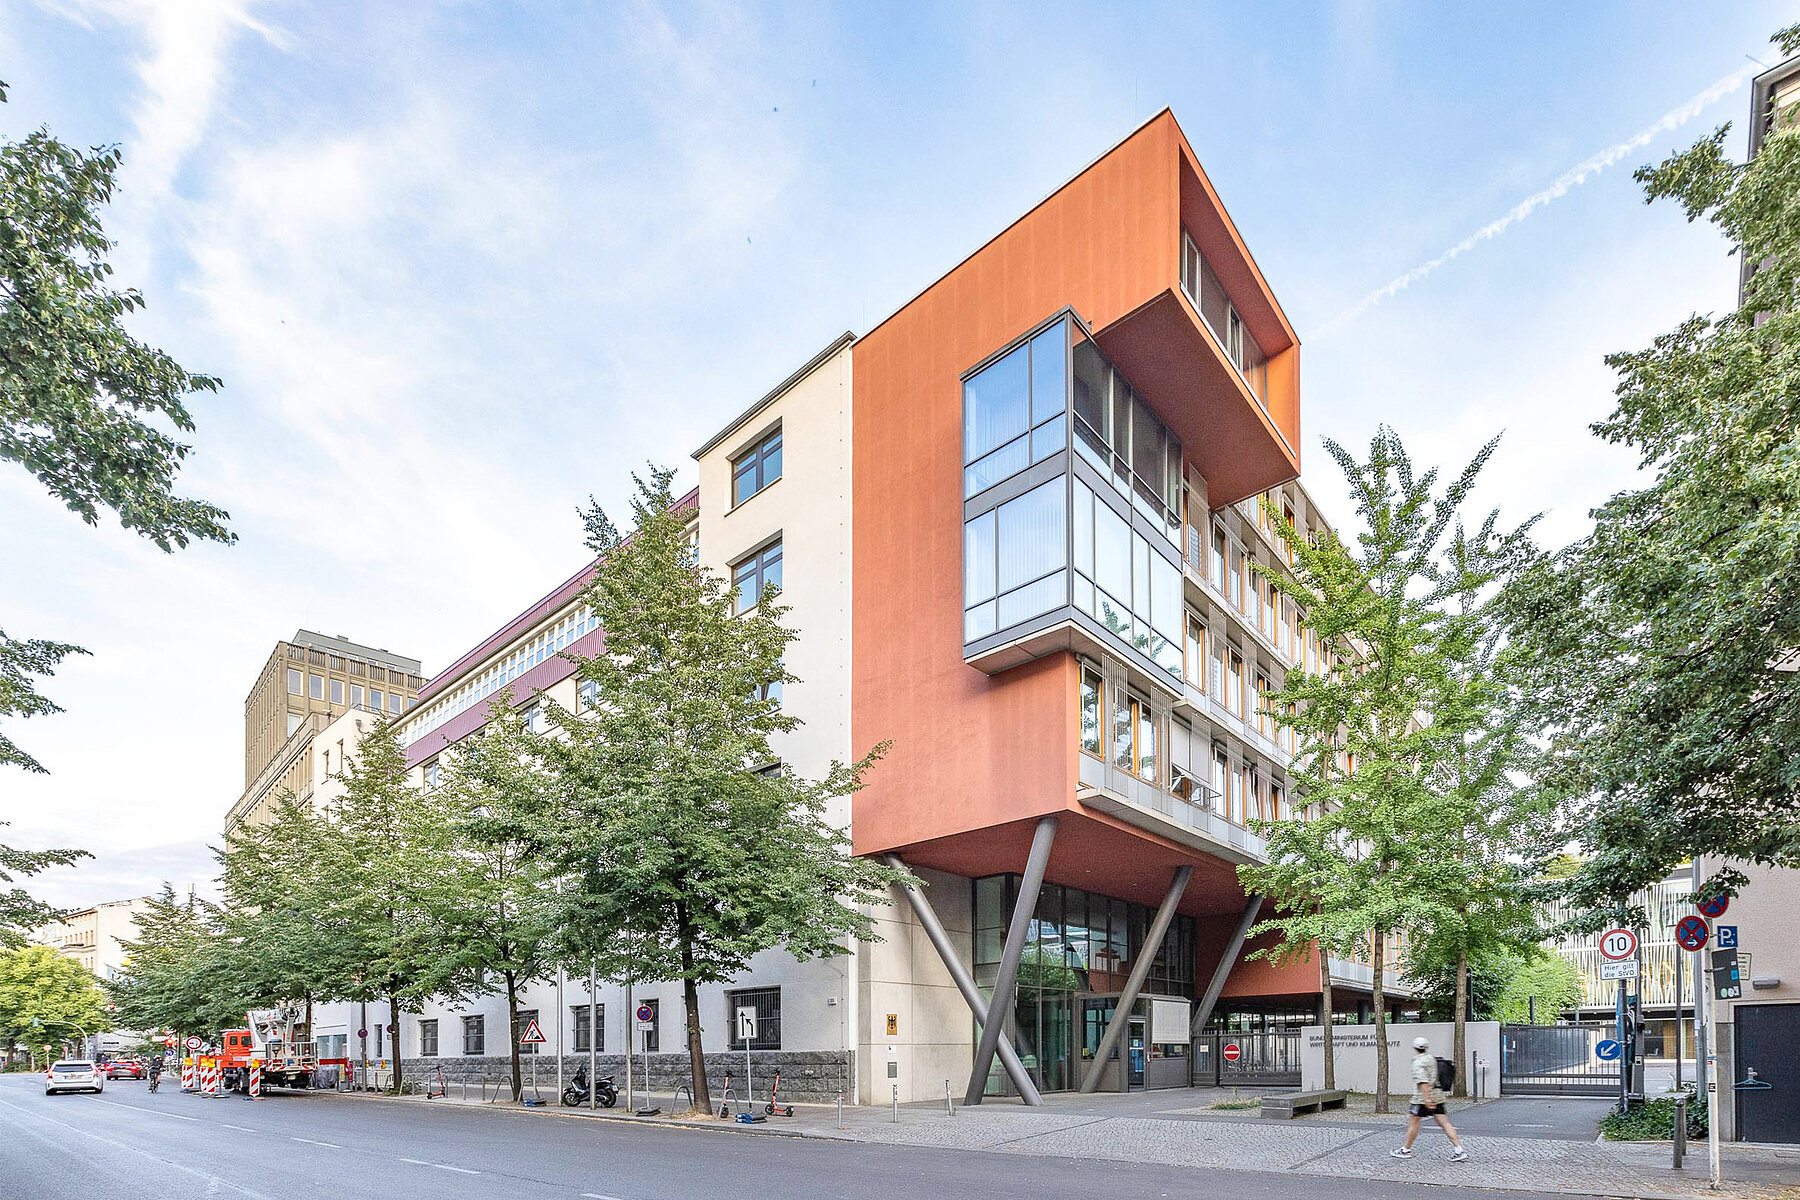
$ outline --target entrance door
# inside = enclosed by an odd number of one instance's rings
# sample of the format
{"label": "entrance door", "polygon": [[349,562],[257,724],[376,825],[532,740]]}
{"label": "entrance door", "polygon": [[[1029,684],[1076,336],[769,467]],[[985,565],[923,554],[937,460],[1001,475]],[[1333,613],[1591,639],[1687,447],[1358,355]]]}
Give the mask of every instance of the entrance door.
{"label": "entrance door", "polygon": [[[1732,1087],[1736,1098],[1738,1138],[1751,1142],[1800,1143],[1800,1005],[1740,1005],[1735,1006],[1736,1081],[1721,1081],[1724,1087]],[[1771,1086],[1751,1088],[1733,1086],[1748,1081],[1754,1069],[1756,1081]]]}
{"label": "entrance door", "polygon": [[1128,1059],[1127,1084],[1130,1089],[1143,1088],[1145,1081],[1144,1074],[1147,1049],[1145,1019],[1140,1016],[1131,1016],[1128,1023],[1127,1036]]}

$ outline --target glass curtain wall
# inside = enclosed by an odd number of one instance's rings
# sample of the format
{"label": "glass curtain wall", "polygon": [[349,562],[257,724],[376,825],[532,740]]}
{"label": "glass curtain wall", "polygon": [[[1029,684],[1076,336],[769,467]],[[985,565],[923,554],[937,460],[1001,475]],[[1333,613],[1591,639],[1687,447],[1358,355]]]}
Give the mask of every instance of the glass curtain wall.
{"label": "glass curtain wall", "polygon": [[[1096,1050],[1110,1006],[1091,997],[1118,993],[1145,945],[1145,937],[1155,912],[1146,906],[1048,882],[1042,887],[1021,960],[1012,1029],[1018,1053],[1042,1091],[1073,1090]],[[990,997],[1003,947],[1007,922],[1017,898],[1019,879],[1017,875],[995,875],[974,880],[974,978]],[[1195,923],[1178,913],[1155,953],[1144,993],[1191,998],[1195,995],[1194,970]],[[1008,1083],[997,1063],[990,1071],[987,1094],[1000,1095]]]}

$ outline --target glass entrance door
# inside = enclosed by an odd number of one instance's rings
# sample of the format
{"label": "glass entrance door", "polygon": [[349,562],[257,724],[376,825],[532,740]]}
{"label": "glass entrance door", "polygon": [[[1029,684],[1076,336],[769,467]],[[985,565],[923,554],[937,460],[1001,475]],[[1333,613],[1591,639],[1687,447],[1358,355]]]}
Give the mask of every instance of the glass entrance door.
{"label": "glass entrance door", "polygon": [[1130,1089],[1143,1088],[1145,1081],[1145,1065],[1147,1049],[1146,1034],[1146,1022],[1142,1016],[1130,1016],[1127,1031],[1128,1064],[1127,1073],[1127,1084]]}

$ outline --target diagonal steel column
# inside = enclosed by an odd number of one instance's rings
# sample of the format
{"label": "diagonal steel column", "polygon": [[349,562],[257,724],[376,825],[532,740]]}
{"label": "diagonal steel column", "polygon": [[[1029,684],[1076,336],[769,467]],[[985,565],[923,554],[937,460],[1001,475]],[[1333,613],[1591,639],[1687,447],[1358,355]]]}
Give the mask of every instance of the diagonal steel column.
{"label": "diagonal steel column", "polygon": [[1247,896],[1247,905],[1233,934],[1226,947],[1192,1019],[1190,1036],[1196,1038],[1200,1036],[1214,1009],[1251,929],[1255,925],[1263,900],[1261,895],[1252,893]]}
{"label": "diagonal steel column", "polygon": [[1182,865],[1174,871],[1169,887],[1156,913],[1094,1056],[1081,1080],[1079,1091],[1084,1094],[1095,1092],[1112,1053],[1116,1050],[1129,1022],[1129,1014],[1174,916],[1177,905],[1190,879],[1193,869],[1191,865]]}
{"label": "diagonal steel column", "polygon": [[[989,1005],[958,956],[927,897],[919,888],[903,886],[904,891],[916,916],[978,1022],[985,1026],[988,1019]],[[997,1044],[997,1052],[1007,1074],[1022,1096],[1036,1093],[1034,1086],[1010,1042],[1003,1037]],[[906,865],[897,854],[886,854],[885,859],[889,865],[899,869],[906,869]]]}
{"label": "diagonal steel column", "polygon": [[[989,1008],[989,1019],[984,1022],[965,1098],[966,1107],[981,1104],[988,1072],[1014,1001],[1018,971],[1030,922],[1034,913],[1058,823],[1055,816],[1045,816],[1037,823],[1016,904],[1012,914]],[[1021,1099],[1028,1105],[1041,1105],[1041,1099],[1034,1084],[1028,1090],[1021,1088]]]}

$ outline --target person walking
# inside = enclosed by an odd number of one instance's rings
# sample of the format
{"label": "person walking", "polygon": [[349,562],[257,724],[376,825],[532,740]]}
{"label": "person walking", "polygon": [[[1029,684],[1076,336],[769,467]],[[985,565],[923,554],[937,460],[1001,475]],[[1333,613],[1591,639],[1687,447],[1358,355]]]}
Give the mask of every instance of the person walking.
{"label": "person walking", "polygon": [[1393,1157],[1407,1159],[1414,1157],[1413,1146],[1420,1131],[1422,1117],[1430,1116],[1445,1131],[1453,1146],[1450,1162],[1463,1162],[1469,1158],[1456,1130],[1447,1117],[1444,1099],[1438,1092],[1438,1061],[1431,1053],[1428,1039],[1422,1036],[1413,1040],[1415,1055],[1411,1062],[1410,1075],[1416,1093],[1408,1109],[1408,1126],[1403,1146],[1390,1152]]}

